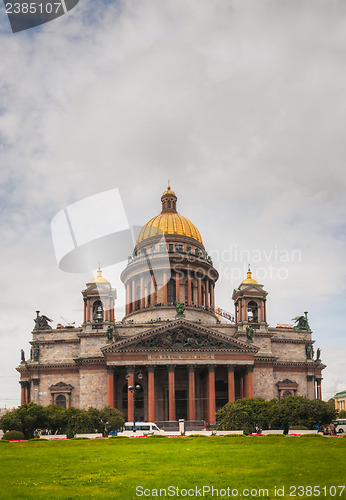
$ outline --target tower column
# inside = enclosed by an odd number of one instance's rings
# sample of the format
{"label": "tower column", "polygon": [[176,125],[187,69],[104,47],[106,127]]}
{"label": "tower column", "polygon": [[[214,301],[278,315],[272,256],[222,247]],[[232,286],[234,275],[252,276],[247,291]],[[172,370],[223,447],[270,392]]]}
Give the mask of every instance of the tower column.
{"label": "tower column", "polygon": [[264,316],[264,302],[265,301],[261,300],[260,317],[260,322],[264,322],[265,321]]}
{"label": "tower column", "polygon": [[176,420],[175,396],[175,366],[171,364],[168,368],[168,378],[169,400],[169,420],[172,421]]}
{"label": "tower column", "polygon": [[105,300],[105,321],[109,321],[110,312],[109,307],[109,299],[108,296]]}
{"label": "tower column", "polygon": [[228,368],[228,402],[234,402],[235,400],[235,390],[234,371],[234,367],[233,365],[229,365]]}
{"label": "tower column", "polygon": [[149,366],[148,369],[148,418],[149,422],[155,422],[155,377],[154,366]]}
{"label": "tower column", "polygon": [[236,326],[238,322],[237,311],[237,304],[235,304],[235,322]]}
{"label": "tower column", "polygon": [[87,312],[87,306],[85,298],[84,300],[84,323],[86,322]]}
{"label": "tower column", "polygon": [[87,297],[87,322],[90,322],[90,297]]}
{"label": "tower column", "polygon": [[243,321],[247,321],[248,320],[247,313],[247,302],[245,298],[243,300]]}
{"label": "tower column", "polygon": [[196,409],[195,388],[195,367],[194,365],[188,365],[189,385],[189,420],[196,420]]}

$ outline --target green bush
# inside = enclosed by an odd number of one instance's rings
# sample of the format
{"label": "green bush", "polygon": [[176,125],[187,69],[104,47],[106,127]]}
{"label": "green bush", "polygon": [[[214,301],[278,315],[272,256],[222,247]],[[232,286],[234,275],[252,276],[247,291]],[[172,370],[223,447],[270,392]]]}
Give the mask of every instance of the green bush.
{"label": "green bush", "polygon": [[290,431],[293,430],[309,430],[308,427],[307,427],[303,425],[294,425],[296,426],[292,426],[290,427]]}
{"label": "green bush", "polygon": [[303,435],[300,437],[305,438],[324,438],[324,436],[320,434],[305,434],[307,435]]}
{"label": "green bush", "polygon": [[194,434],[186,436],[188,438],[198,438],[202,437],[203,438],[207,438],[208,436],[209,435],[199,434]]}
{"label": "green bush", "polygon": [[244,434],[227,434],[222,437],[229,438],[244,438],[247,436]]}
{"label": "green bush", "polygon": [[167,436],[163,435],[148,435],[150,436],[146,436],[151,439],[155,438],[153,439],[162,438],[167,438]]}
{"label": "green bush", "polygon": [[88,440],[91,438],[87,437],[72,437],[71,440]]}
{"label": "green bush", "polygon": [[17,440],[24,440],[24,435],[22,432],[14,430],[9,431],[5,432],[2,438],[2,440],[8,440],[6,441]]}

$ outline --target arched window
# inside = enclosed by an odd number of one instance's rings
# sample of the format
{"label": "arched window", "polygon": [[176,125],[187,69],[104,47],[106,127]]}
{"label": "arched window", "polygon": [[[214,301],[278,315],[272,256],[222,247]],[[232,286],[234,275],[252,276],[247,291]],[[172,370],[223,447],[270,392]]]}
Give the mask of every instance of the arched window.
{"label": "arched window", "polygon": [[168,201],[167,205],[168,203],[168,208],[171,208],[171,201]]}
{"label": "arched window", "polygon": [[93,321],[97,323],[102,323],[103,321],[104,315],[104,311],[102,302],[100,300],[96,300],[93,305]]}
{"label": "arched window", "polygon": [[247,306],[248,318],[248,322],[254,323],[258,323],[258,306],[256,302],[254,301],[250,301]]}
{"label": "arched window", "polygon": [[56,397],[55,404],[58,406],[66,409],[66,397],[63,395],[59,395]]}

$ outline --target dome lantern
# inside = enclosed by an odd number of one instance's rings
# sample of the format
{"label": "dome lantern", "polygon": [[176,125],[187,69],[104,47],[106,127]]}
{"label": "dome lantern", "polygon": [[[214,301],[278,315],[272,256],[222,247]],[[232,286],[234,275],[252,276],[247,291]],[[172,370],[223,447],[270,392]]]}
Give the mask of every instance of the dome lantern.
{"label": "dome lantern", "polygon": [[172,191],[170,186],[168,186],[166,191],[163,194],[161,198],[162,206],[162,213],[168,212],[172,212],[177,213],[176,206],[177,198],[174,192]]}

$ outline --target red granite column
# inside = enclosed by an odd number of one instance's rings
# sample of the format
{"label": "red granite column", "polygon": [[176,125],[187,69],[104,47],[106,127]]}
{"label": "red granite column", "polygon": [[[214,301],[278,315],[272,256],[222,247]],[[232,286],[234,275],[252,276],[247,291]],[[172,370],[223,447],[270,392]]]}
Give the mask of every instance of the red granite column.
{"label": "red granite column", "polygon": [[215,366],[213,365],[209,365],[208,370],[208,392],[209,398],[208,413],[208,417],[209,425],[213,424],[215,421],[216,406],[215,403]]}
{"label": "red granite column", "polygon": [[165,271],[163,274],[163,304],[167,304],[168,303],[167,286],[167,274]]}
{"label": "red granite column", "polygon": [[133,279],[132,282],[132,311],[135,311],[137,307],[136,306],[136,288],[135,279]]}
{"label": "red granite column", "polygon": [[189,381],[189,420],[196,420],[196,409],[195,388],[195,367],[194,365],[190,365],[189,367],[188,365]]}
{"label": "red granite column", "polygon": [[320,378],[316,378],[317,390],[317,399],[322,400],[321,382],[322,379]]}
{"label": "red granite column", "polygon": [[232,365],[233,366],[228,366],[228,402],[234,402],[235,400],[235,390],[234,371],[234,366]]}
{"label": "red granite column", "polygon": [[260,321],[263,322],[264,322],[264,303],[262,299],[261,302],[261,310],[260,308],[261,314]]}
{"label": "red granite column", "polygon": [[264,300],[264,321],[267,322],[266,315],[266,303]]}
{"label": "red granite column", "polygon": [[24,405],[25,403],[25,382],[20,381],[22,382],[20,382],[21,386],[21,405]]}
{"label": "red granite column", "polygon": [[109,368],[108,367],[107,376],[107,406],[109,406],[112,408],[116,407],[115,406],[114,397],[115,390],[114,377],[114,373],[113,369]]}
{"label": "red granite column", "polygon": [[201,279],[199,276],[198,281],[198,307],[201,308],[202,304],[202,292]]}
{"label": "red granite column", "polygon": [[140,300],[140,305],[141,309],[144,309],[145,307],[145,301],[144,284],[144,278],[145,277],[141,276],[140,281],[140,295],[141,293]]}
{"label": "red granite column", "polygon": [[242,303],[241,299],[239,299],[238,304],[238,310],[239,314],[238,321],[241,322],[242,320]]}
{"label": "red granite column", "polygon": [[87,322],[90,322],[90,299],[88,296],[87,301]]}
{"label": "red granite column", "polygon": [[155,422],[155,378],[154,367],[149,365],[148,370],[148,421],[151,422]]}
{"label": "red granite column", "polygon": [[215,301],[214,288],[214,284],[212,281],[210,285],[211,287],[211,308],[214,312],[215,306]]}
{"label": "red granite column", "polygon": [[247,302],[245,298],[243,300],[243,321],[247,321],[248,320],[247,313],[247,306],[246,302]]}
{"label": "red granite column", "polygon": [[209,306],[209,280],[207,277],[206,281],[205,294],[205,305],[207,309]]}
{"label": "red granite column", "polygon": [[177,271],[175,276],[176,284],[176,302],[180,302],[180,276],[178,271]]}
{"label": "red granite column", "polygon": [[255,397],[254,396],[254,374],[253,372],[254,368],[253,366],[249,366],[247,370],[247,388],[246,397],[251,398]]}
{"label": "red granite column", "polygon": [[192,301],[191,284],[191,275],[189,271],[187,271],[187,278],[188,292],[187,305],[192,305]]}
{"label": "red granite column", "polygon": [[84,300],[84,324],[86,321],[87,313],[87,309],[86,300]]}
{"label": "red granite column", "polygon": [[[133,418],[134,404],[134,395],[132,391],[128,390],[128,417],[127,422],[131,422]],[[128,383],[128,389],[130,386],[134,387],[134,373],[133,369],[129,369],[129,371],[128,376],[129,374]]]}
{"label": "red granite column", "polygon": [[239,323],[238,322],[237,313],[237,306],[235,303],[235,324]]}
{"label": "red granite column", "polygon": [[175,366],[171,364],[168,368],[168,376],[169,398],[169,420],[172,421],[176,420],[175,396]]}
{"label": "red granite column", "polygon": [[128,282],[126,285],[126,315],[127,315],[131,312],[130,299],[130,286]]}
{"label": "red granite column", "polygon": [[154,277],[155,276],[151,275],[151,304],[152,306],[155,305],[156,301],[155,300],[155,284]]}
{"label": "red granite column", "polygon": [[239,384],[239,397],[241,400],[244,396],[244,378],[243,373],[240,373]]}
{"label": "red granite column", "polygon": [[109,299],[108,297],[105,301],[105,321],[109,321]]}

